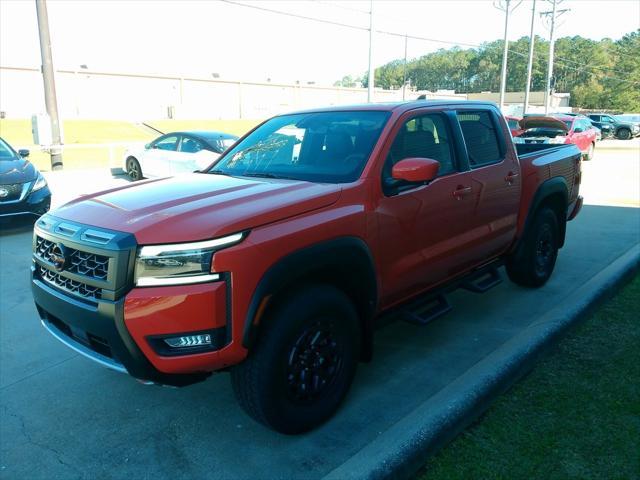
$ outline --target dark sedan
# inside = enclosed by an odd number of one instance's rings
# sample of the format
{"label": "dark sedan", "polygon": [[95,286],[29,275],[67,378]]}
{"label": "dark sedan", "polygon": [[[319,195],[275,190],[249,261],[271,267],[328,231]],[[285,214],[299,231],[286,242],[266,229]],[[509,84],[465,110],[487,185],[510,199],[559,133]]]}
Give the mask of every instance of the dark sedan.
{"label": "dark sedan", "polygon": [[0,137],[0,217],[20,215],[34,215],[39,216],[47,212],[50,208],[51,194],[45,179],[35,166],[26,158],[30,155],[28,150],[21,150],[17,152],[6,142]]}

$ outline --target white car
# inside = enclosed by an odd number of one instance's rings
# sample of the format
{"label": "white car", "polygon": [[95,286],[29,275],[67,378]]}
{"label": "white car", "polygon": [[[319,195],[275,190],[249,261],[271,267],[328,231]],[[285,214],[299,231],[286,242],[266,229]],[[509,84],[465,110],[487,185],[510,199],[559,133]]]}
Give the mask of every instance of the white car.
{"label": "white car", "polygon": [[200,170],[208,166],[214,161],[225,151],[237,141],[237,136],[215,131],[188,131],[166,133],[143,147],[130,149],[125,152],[124,159],[124,169],[130,178],[135,181],[144,178],[166,177]]}

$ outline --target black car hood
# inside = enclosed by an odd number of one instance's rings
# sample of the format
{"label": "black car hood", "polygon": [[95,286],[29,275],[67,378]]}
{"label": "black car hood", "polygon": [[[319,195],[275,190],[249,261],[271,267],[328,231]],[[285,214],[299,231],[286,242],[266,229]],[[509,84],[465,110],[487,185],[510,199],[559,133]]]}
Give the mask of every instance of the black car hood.
{"label": "black car hood", "polygon": [[14,160],[0,160],[0,184],[8,184],[23,183],[35,180],[37,176],[37,168],[27,160],[23,159],[16,159]]}

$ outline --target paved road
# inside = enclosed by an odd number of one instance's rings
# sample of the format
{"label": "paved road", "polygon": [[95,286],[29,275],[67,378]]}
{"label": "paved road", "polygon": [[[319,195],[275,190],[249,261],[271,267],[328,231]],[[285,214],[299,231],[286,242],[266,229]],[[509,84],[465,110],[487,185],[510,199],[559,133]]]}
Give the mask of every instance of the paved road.
{"label": "paved road", "polygon": [[[0,476],[7,479],[40,478],[319,478],[333,470],[389,428],[543,314],[640,241],[640,208],[587,205],[576,221],[569,223],[567,245],[561,252],[554,276],[542,290],[527,290],[505,282],[483,296],[461,291],[452,294],[453,312],[425,327],[393,322],[378,332],[374,362],[360,367],[356,382],[343,408],[332,421],[311,434],[295,437],[280,436],[249,420],[234,401],[227,374],[217,375],[205,382],[182,390],[140,385],[128,377],[99,367],[62,346],[41,329],[29,292],[29,276],[31,225],[23,222],[4,229],[0,238],[0,301]],[[607,161],[602,153],[594,163]],[[601,176],[611,170],[602,167]]]}

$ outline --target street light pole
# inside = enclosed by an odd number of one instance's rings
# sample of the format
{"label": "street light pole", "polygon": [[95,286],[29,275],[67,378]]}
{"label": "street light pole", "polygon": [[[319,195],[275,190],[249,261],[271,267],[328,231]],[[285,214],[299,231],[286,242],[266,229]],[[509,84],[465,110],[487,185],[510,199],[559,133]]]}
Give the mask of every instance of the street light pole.
{"label": "street light pole", "polygon": [[544,98],[545,110],[544,112],[546,116],[549,111],[551,80],[553,72],[554,50],[554,32],[556,13],[556,8],[557,4],[556,0],[551,0],[553,4],[553,8],[551,14],[550,36],[548,64],[546,80],[545,87],[545,93]]}
{"label": "street light pole", "polygon": [[510,11],[514,10],[519,6],[522,1],[521,0],[511,9],[511,0],[503,0],[501,1],[494,1],[494,6],[499,9],[505,12],[504,42],[501,75],[500,96],[499,105],[501,110],[503,109],[505,96],[506,84],[508,49],[508,29],[509,15]]}
{"label": "street light pole", "polygon": [[369,40],[369,57],[368,61],[369,65],[367,91],[367,102],[369,103],[373,102],[373,98],[374,80],[375,75],[373,64],[373,43],[374,21],[373,0],[370,0],[370,17]]}
{"label": "street light pole", "polygon": [[555,40],[554,33],[555,33],[556,21],[560,16],[569,11],[569,9],[557,10],[556,6],[564,0],[549,0],[553,5],[552,11],[542,12],[540,14],[541,16],[550,17],[550,28],[549,55],[544,99],[545,107],[545,115],[549,114],[551,95],[551,82],[553,74]]}
{"label": "street light pole", "polygon": [[504,107],[504,103],[506,84],[507,63],[508,55],[508,25],[510,2],[512,0],[506,0],[505,13],[504,41],[501,77],[500,96],[499,104],[501,111]]}
{"label": "street light pole", "polygon": [[53,170],[59,170],[63,168],[61,149],[61,140],[54,75],[48,19],[47,11],[46,0],[36,0],[36,8],[38,24],[40,44],[44,90],[46,110],[51,122],[52,143],[50,147],[51,166]]}
{"label": "street light pole", "polygon": [[532,74],[532,68],[534,49],[535,36],[534,32],[535,24],[535,18],[536,0],[533,0],[531,23],[530,38],[529,52],[527,72],[527,79],[525,88],[525,92],[523,108],[523,117],[526,113],[527,109],[528,109]]}
{"label": "street light pole", "polygon": [[406,95],[406,85],[407,79],[406,81],[407,67],[407,53],[408,41],[408,37],[406,34],[405,37],[404,53],[403,74],[402,95],[402,99],[404,102]]}

